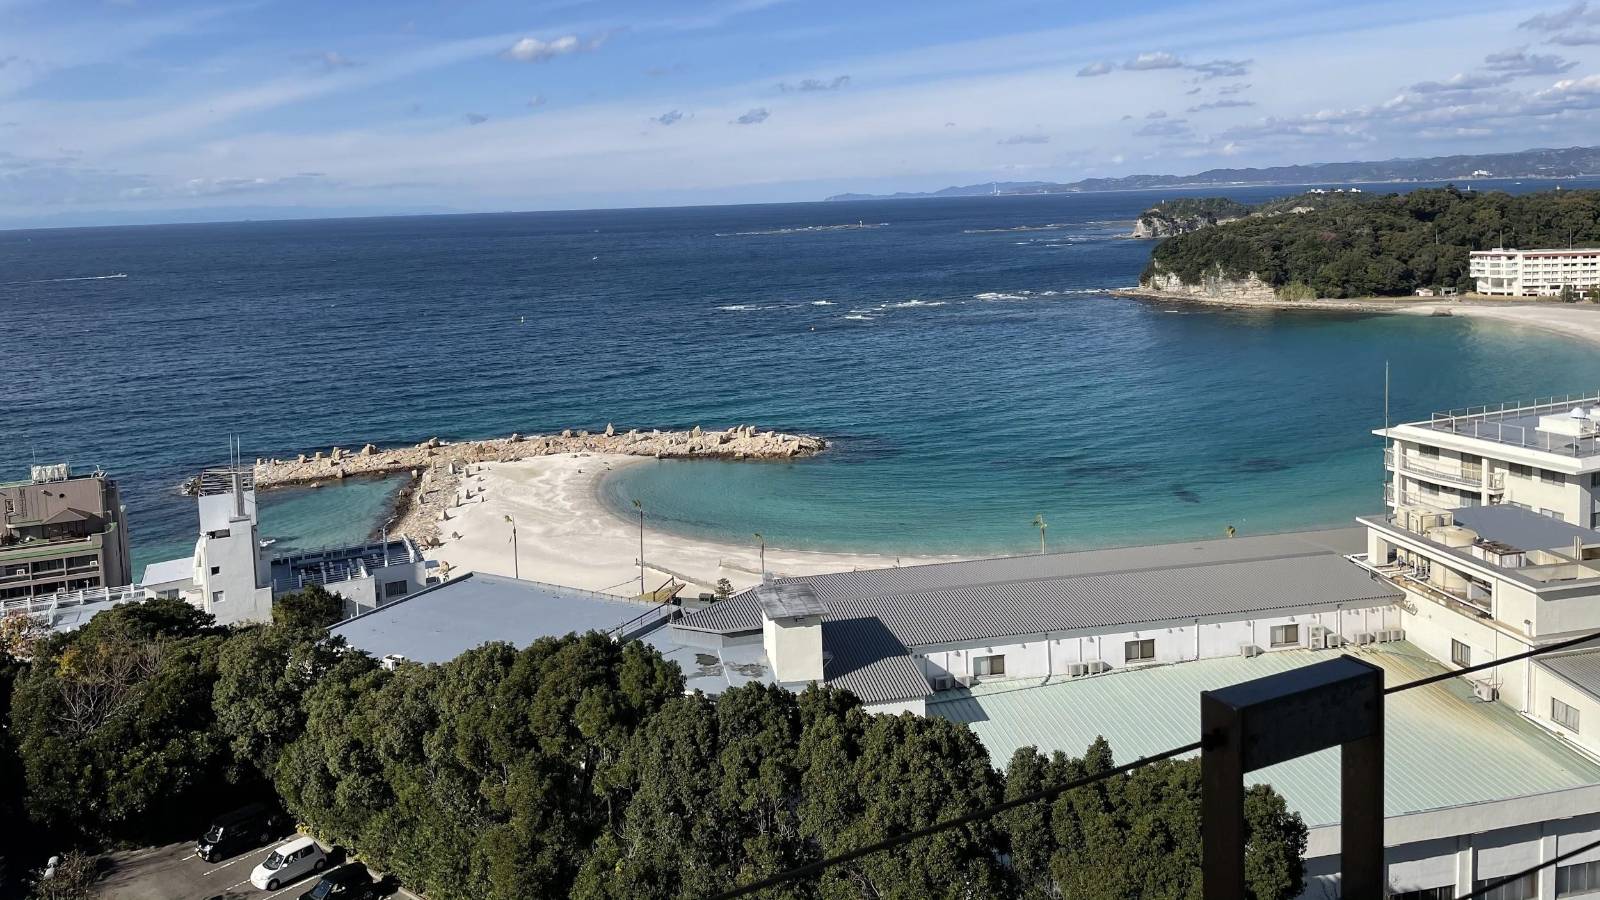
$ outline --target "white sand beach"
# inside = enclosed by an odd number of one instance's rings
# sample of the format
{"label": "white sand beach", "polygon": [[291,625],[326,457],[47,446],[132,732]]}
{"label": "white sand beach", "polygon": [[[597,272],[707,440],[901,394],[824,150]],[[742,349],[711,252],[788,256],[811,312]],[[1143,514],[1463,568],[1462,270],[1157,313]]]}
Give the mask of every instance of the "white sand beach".
{"label": "white sand beach", "polygon": [[[637,521],[621,518],[603,506],[597,492],[600,480],[611,470],[649,461],[645,458],[615,454],[563,455],[473,465],[461,483],[462,503],[449,511],[450,519],[440,523],[441,546],[427,551],[427,557],[449,564],[451,575],[476,571],[618,594],[638,594],[639,529]],[[686,595],[713,591],[718,578],[727,578],[737,591],[760,582],[760,551],[754,539],[747,545],[726,544],[669,534],[651,527],[647,512],[644,541],[646,587],[653,590],[671,575],[687,582]],[[777,575],[799,575],[940,561],[951,558],[885,556],[788,550],[767,546],[766,569]],[[517,549],[514,567],[508,515],[516,521]]]}
{"label": "white sand beach", "polygon": [[1556,333],[1593,342],[1600,343],[1600,307],[1591,304],[1539,303],[1522,304],[1511,302],[1462,302],[1432,304],[1407,308],[1406,313],[1431,315],[1437,312],[1460,316],[1497,321]]}

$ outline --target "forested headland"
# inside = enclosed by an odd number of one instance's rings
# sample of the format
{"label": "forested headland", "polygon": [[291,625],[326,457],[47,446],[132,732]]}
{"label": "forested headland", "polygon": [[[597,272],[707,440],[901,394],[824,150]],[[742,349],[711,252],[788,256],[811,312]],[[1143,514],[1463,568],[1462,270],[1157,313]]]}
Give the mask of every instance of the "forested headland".
{"label": "forested headland", "polygon": [[1303,194],[1252,207],[1244,217],[1173,236],[1156,245],[1140,285],[1158,288],[1173,281],[1194,286],[1211,279],[1240,282],[1254,275],[1285,299],[1410,295],[1420,288],[1453,288],[1465,294],[1475,287],[1468,275],[1469,252],[1503,246],[1525,248],[1600,246],[1600,190],[1559,190],[1515,196],[1500,192],[1470,192],[1451,187],[1390,194],[1350,193]]}

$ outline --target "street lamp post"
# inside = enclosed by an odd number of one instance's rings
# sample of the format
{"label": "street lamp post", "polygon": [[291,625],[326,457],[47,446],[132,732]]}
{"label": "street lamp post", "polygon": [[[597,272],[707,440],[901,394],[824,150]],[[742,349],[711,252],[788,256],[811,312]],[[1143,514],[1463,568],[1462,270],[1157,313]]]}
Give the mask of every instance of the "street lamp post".
{"label": "street lamp post", "polygon": [[1045,532],[1048,526],[1042,514],[1037,514],[1033,522],[1033,527],[1038,528],[1040,539],[1040,553],[1043,554],[1046,550]]}
{"label": "street lamp post", "polygon": [[646,592],[644,552],[644,522],[645,514],[640,500],[634,498],[632,502],[634,507],[638,510],[640,527],[639,536],[639,569],[640,597],[643,598]]}
{"label": "street lamp post", "polygon": [[760,575],[765,582],[766,572],[764,557],[765,547],[764,538],[761,533],[757,532],[753,535],[759,541],[760,551]]}
{"label": "street lamp post", "polygon": [[509,515],[505,515],[504,520],[511,525],[511,537],[510,541],[513,548],[513,560],[514,578],[520,579],[520,564],[517,545],[517,532],[515,520]]}

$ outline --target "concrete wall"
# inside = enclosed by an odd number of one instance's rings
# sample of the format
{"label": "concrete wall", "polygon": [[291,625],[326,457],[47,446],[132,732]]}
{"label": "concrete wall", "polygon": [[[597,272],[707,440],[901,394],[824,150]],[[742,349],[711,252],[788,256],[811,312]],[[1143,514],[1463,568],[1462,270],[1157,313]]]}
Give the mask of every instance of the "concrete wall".
{"label": "concrete wall", "polygon": [[891,701],[873,704],[864,702],[863,707],[867,713],[897,715],[909,712],[921,717],[926,715],[926,703],[924,697],[909,700]]}
{"label": "concrete wall", "polygon": [[775,680],[780,683],[805,683],[813,681],[822,682],[824,678],[821,619],[820,615],[774,621],[763,616],[763,646]]}
{"label": "concrete wall", "polygon": [[[1386,605],[1344,610],[1330,609],[1236,621],[1173,622],[1131,630],[1110,630],[1026,635],[1007,640],[928,645],[914,649],[927,676],[973,676],[973,660],[978,656],[1005,655],[1005,675],[985,677],[984,681],[1066,675],[1071,664],[1100,661],[1116,667],[1182,662],[1189,660],[1238,656],[1242,644],[1252,644],[1264,652],[1308,646],[1311,626],[1319,625],[1352,641],[1358,633],[1403,627],[1399,609]],[[1155,659],[1130,662],[1124,657],[1127,642],[1147,639],[1155,640]],[[1290,647],[1272,647],[1270,641],[1272,626],[1299,624],[1298,641]]]}
{"label": "concrete wall", "polygon": [[[1600,784],[1550,793],[1390,817],[1385,820],[1387,879],[1392,890],[1403,891],[1452,886],[1458,896],[1471,892],[1475,880],[1512,875],[1600,837]],[[1301,900],[1323,900],[1338,897],[1339,837],[1337,825],[1311,829],[1305,858],[1307,879]],[[1540,871],[1538,898],[1555,900],[1555,866]],[[1562,860],[1558,865],[1570,865],[1600,859],[1600,849]]]}
{"label": "concrete wall", "polygon": [[[1471,647],[1471,664],[1479,664],[1530,650],[1530,643],[1492,625],[1488,621],[1457,612],[1429,599],[1408,592],[1409,608],[1403,612],[1400,626],[1406,631],[1406,639],[1448,667],[1452,658],[1452,640],[1457,640]],[[1528,662],[1498,667],[1476,677],[1500,685],[1500,701],[1525,712]]]}
{"label": "concrete wall", "polygon": [[[1540,723],[1555,733],[1571,741],[1591,754],[1600,757],[1600,701],[1552,672],[1535,665],[1531,670],[1533,684],[1530,710],[1525,710]],[[1558,700],[1579,711],[1578,731],[1556,724],[1552,718],[1553,700]]]}

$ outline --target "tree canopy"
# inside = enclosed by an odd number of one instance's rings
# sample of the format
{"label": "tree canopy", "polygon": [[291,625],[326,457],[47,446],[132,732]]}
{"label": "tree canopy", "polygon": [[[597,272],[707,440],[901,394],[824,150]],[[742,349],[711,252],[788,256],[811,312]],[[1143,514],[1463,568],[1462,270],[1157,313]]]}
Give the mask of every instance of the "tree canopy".
{"label": "tree canopy", "polygon": [[345,619],[345,602],[342,596],[327,590],[320,585],[312,584],[294,592],[275,599],[273,603],[273,619],[275,624],[291,627],[325,629]]}
{"label": "tree canopy", "polygon": [[1247,217],[1171,237],[1158,244],[1140,281],[1148,285],[1155,275],[1174,274],[1185,284],[1197,284],[1212,276],[1240,280],[1253,273],[1275,288],[1332,298],[1410,294],[1418,288],[1450,287],[1469,292],[1475,285],[1468,275],[1469,252],[1501,246],[1543,247],[1600,246],[1600,191],[1562,190],[1514,196],[1499,192],[1466,192],[1450,187],[1391,194],[1315,194],[1285,198],[1253,208]]}
{"label": "tree canopy", "polygon": [[[492,642],[442,665],[401,664],[390,670],[317,628],[280,624],[223,629],[179,601],[152,601],[103,614],[77,632],[36,641],[31,661],[13,661],[5,755],[23,774],[22,813],[50,840],[50,849],[162,842],[251,796],[276,796],[309,831],[436,900],[573,896],[585,900],[698,897],[989,806],[1003,798],[1112,766],[1111,749],[1100,741],[1080,760],[1021,749],[1001,772],[971,729],[938,717],[872,715],[847,691],[815,686],[799,693],[753,683],[712,696],[685,692],[682,672],[652,648],[597,633],[540,639],[523,649]],[[1193,897],[1199,873],[1198,763],[1164,763],[852,862],[764,893],[773,898]],[[1298,894],[1306,828],[1268,788],[1249,795],[1251,896],[1284,900]]]}

